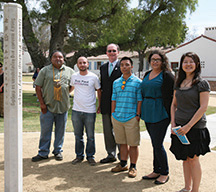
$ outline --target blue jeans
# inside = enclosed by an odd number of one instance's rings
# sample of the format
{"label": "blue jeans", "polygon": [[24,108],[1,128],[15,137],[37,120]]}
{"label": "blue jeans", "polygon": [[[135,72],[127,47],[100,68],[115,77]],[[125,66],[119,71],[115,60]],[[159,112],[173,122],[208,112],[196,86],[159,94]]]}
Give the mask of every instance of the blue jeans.
{"label": "blue jeans", "polygon": [[62,148],[64,140],[64,135],[66,127],[68,112],[66,112],[62,114],[53,113],[47,110],[47,113],[45,114],[41,113],[40,117],[41,133],[39,145],[39,150],[38,154],[41,156],[48,156],[48,155],[50,151],[51,136],[52,136],[53,123],[55,123],[55,132],[54,149],[52,153],[55,154],[62,152]]}
{"label": "blue jeans", "polygon": [[150,136],[153,148],[153,169],[155,173],[159,173],[162,175],[168,175],[169,171],[167,157],[167,155],[163,145],[164,138],[166,134],[167,129],[170,122],[170,120],[169,119],[165,119],[161,121],[156,123],[145,123],[146,125],[147,130]]}
{"label": "blue jeans", "polygon": [[83,159],[84,157],[84,141],[83,136],[84,132],[84,128],[85,126],[87,137],[86,153],[87,159],[94,158],[95,150],[95,136],[94,138],[95,125],[96,113],[88,113],[72,110],[72,122],[74,130],[75,138],[75,149],[76,157],[80,159]]}

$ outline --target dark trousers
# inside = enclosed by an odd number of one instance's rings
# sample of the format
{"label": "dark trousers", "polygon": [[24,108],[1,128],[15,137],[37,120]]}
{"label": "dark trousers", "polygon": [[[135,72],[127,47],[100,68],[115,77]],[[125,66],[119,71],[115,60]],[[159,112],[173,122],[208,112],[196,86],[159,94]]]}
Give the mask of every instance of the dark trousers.
{"label": "dark trousers", "polygon": [[109,114],[102,114],[103,129],[104,135],[105,147],[108,154],[108,158],[111,158],[116,157],[116,148],[117,144],[116,144],[113,130],[113,126],[111,120],[111,115]]}
{"label": "dark trousers", "polygon": [[163,145],[164,138],[166,134],[167,129],[170,122],[170,120],[169,119],[165,119],[161,121],[156,123],[145,123],[146,125],[147,130],[150,136],[153,148],[153,170],[155,173],[159,173],[162,175],[168,175],[169,171],[167,157],[167,155]]}

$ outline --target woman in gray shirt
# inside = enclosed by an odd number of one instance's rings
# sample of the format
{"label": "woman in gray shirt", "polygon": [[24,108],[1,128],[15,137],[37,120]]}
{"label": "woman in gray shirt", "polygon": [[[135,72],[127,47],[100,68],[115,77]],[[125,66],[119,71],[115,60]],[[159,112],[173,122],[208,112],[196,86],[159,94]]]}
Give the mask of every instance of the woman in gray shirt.
{"label": "woman in gray shirt", "polygon": [[198,192],[201,179],[201,168],[199,160],[199,155],[204,155],[208,152],[210,152],[209,144],[210,142],[210,138],[208,130],[206,127],[206,120],[205,111],[207,110],[209,97],[210,87],[206,80],[201,79],[200,74],[201,70],[199,57],[195,53],[189,52],[182,55],[180,62],[180,66],[175,86],[171,108],[171,126],[172,128],[180,125],[182,127],[177,131],[181,135],[186,135],[190,143],[189,145],[182,144],[178,138],[173,131],[171,135],[172,141],[170,149],[175,156],[177,160],[183,160],[183,166],[185,182],[185,187],[178,192]]}

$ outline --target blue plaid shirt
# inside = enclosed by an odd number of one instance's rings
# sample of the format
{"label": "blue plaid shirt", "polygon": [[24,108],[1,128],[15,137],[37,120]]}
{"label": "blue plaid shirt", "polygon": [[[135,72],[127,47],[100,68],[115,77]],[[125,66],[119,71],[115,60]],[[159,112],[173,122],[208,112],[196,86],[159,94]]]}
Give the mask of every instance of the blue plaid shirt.
{"label": "blue plaid shirt", "polygon": [[141,89],[140,88],[141,80],[133,74],[127,79],[124,90],[122,89],[123,81],[125,81],[123,78],[123,74],[121,77],[114,81],[113,86],[113,88],[112,101],[116,101],[116,107],[114,113],[112,113],[113,117],[117,120],[121,122],[126,122],[135,117],[136,115],[137,109],[137,105],[138,101],[142,101]]}

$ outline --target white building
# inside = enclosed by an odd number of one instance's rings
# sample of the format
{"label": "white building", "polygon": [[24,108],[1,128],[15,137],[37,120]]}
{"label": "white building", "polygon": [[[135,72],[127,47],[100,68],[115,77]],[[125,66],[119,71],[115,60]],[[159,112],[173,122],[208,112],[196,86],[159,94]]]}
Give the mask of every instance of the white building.
{"label": "white building", "polygon": [[[108,61],[108,58],[106,54],[102,54],[104,55],[95,56],[97,57],[92,56],[87,58],[89,62],[89,70],[93,72],[98,75],[99,75],[99,70],[101,65],[102,65]],[[134,51],[133,52],[127,51],[120,51],[118,58],[119,59],[120,59],[126,56],[132,59],[133,61],[133,71],[134,73],[138,72],[139,62],[138,52]],[[77,67],[74,69],[77,70]]]}
{"label": "white building", "polygon": [[202,77],[207,79],[208,80],[216,81],[216,66],[214,58],[213,60],[214,55],[216,52],[216,40],[203,35],[202,35],[187,43],[181,45],[174,50],[167,52],[166,54],[169,59],[172,68],[176,68],[179,67],[180,57],[181,59],[182,54],[186,53],[187,52],[195,52],[200,58],[201,65],[202,71]]}
{"label": "white building", "polygon": [[211,85],[212,89],[216,89],[216,64],[215,60],[216,48],[216,27],[209,27],[205,28],[205,35],[202,35],[190,41],[179,46],[175,49],[170,51],[167,51],[166,54],[170,62],[173,69],[178,68],[179,66],[180,59],[182,55],[183,54],[187,52],[194,52],[200,57],[201,67],[201,76],[209,81]]}
{"label": "white building", "polygon": [[23,59],[22,72],[25,73],[33,72],[34,70],[34,66],[33,66],[29,52],[25,51],[23,51]]}

